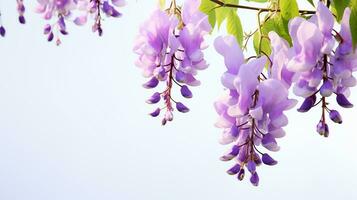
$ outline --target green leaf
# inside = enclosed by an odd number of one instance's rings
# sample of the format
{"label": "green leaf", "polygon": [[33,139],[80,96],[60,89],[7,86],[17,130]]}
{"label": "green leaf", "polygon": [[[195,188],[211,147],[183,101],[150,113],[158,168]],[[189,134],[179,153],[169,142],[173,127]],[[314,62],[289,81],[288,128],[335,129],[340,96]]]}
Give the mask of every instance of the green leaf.
{"label": "green leaf", "polygon": [[290,22],[284,19],[283,19],[281,15],[277,15],[273,18],[274,22],[274,29],[270,31],[275,31],[279,36],[284,38],[286,40],[291,44],[291,38],[289,33],[288,24]]}
{"label": "green leaf", "polygon": [[351,1],[351,10],[350,23],[350,27],[352,35],[352,39],[354,50],[357,46],[357,1],[353,0],[355,1]]}
{"label": "green leaf", "polygon": [[212,27],[212,30],[215,26],[216,22],[216,14],[215,10],[214,10],[217,5],[211,1],[209,0],[202,0],[201,2],[200,9],[199,7],[200,11],[201,11],[207,15],[208,15],[208,19]]}
{"label": "green leaf", "polygon": [[219,29],[224,20],[227,18],[228,14],[229,13],[231,9],[229,8],[222,8],[224,7],[216,9],[216,21],[218,26],[218,30]]}
{"label": "green leaf", "polygon": [[[228,15],[228,12],[229,14],[231,10],[236,11],[237,9],[238,8],[221,7],[216,7],[220,5],[214,3],[214,6],[213,6],[215,13],[215,19],[219,29],[222,23],[227,19]],[[238,4],[239,2],[239,0],[223,0],[223,2],[233,4]]]}
{"label": "green leaf", "polygon": [[[259,49],[265,53],[269,55],[271,52],[270,41],[265,38],[264,37],[267,37],[269,32],[273,30],[274,30],[274,19],[270,19],[264,23],[261,28],[261,33],[258,31],[254,34],[253,39],[253,45],[255,50],[258,55],[260,53]],[[261,34],[263,35],[262,39],[261,37]],[[261,41],[261,45],[260,43]]]}
{"label": "green leaf", "polygon": [[284,19],[288,21],[292,18],[298,16],[299,16],[299,10],[298,5],[296,1],[297,0],[280,0],[279,2],[279,6],[281,10],[281,14],[283,18]]}
{"label": "green leaf", "polygon": [[[271,52],[270,41],[267,39],[269,32],[273,31],[277,33],[278,35],[286,40],[291,44],[291,38],[288,31],[288,21],[282,18],[282,17],[279,13],[272,18],[268,20],[263,24],[261,28],[261,32],[263,36],[263,38],[261,42],[261,50],[267,54],[269,55]],[[261,36],[259,32],[256,32],[253,37],[253,43],[256,53],[259,53],[259,41]]]}
{"label": "green leaf", "polygon": [[336,15],[338,23],[342,19],[344,12],[345,8],[349,6],[351,1],[352,0],[333,0],[331,6],[332,6],[332,10],[336,11],[333,13]]}
{"label": "green leaf", "polygon": [[241,22],[239,17],[236,11],[232,10],[231,9],[227,16],[227,32],[232,35],[236,37],[236,39],[240,45],[241,46],[242,46],[243,40],[243,30]]}

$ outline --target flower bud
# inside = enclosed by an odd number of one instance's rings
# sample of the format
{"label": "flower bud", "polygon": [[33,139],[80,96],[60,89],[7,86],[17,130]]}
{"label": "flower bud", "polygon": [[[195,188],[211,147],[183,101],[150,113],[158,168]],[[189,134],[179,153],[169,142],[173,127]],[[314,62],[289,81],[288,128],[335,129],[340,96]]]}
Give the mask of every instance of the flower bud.
{"label": "flower bud", "polygon": [[192,98],[192,93],[186,85],[183,85],[180,90],[182,96],[186,98]]}
{"label": "flower bud", "polygon": [[47,39],[50,43],[52,40],[53,40],[54,36],[53,32],[50,32]]}
{"label": "flower bud", "polygon": [[159,102],[161,98],[161,94],[157,92],[156,92],[145,102],[149,104],[154,104]]}
{"label": "flower bud", "polygon": [[159,108],[156,109],[156,110],[149,114],[150,115],[153,117],[157,117],[160,113],[161,109]]}
{"label": "flower bud", "polygon": [[176,109],[180,112],[185,113],[189,112],[189,108],[186,107],[183,103],[179,102],[177,102],[176,105]]}
{"label": "flower bud", "polygon": [[253,173],[250,179],[250,181],[254,186],[258,186],[259,182],[259,177],[256,171],[255,173]]}
{"label": "flower bud", "polygon": [[228,169],[227,172],[229,175],[234,175],[238,173],[239,171],[240,173],[241,167],[239,164],[234,165],[231,169],[230,167],[229,171]]}
{"label": "flower bud", "polygon": [[3,37],[5,37],[6,33],[6,31],[4,27],[2,26],[0,26],[0,35]]}
{"label": "flower bud", "polygon": [[312,96],[306,98],[301,106],[298,110],[298,112],[307,112],[315,105],[316,99],[316,95],[312,95]]}
{"label": "flower bud", "polygon": [[237,176],[238,180],[242,181],[244,178],[245,174],[245,170],[242,168],[241,168]]}
{"label": "flower bud", "polygon": [[22,15],[20,15],[18,19],[19,19],[19,23],[24,24],[26,23],[25,17]]}
{"label": "flower bud", "polygon": [[272,166],[272,165],[276,165],[277,163],[277,161],[272,158],[269,154],[266,153],[262,155],[262,161],[264,164]]}
{"label": "flower bud", "polygon": [[343,94],[339,93],[336,98],[337,102],[341,107],[347,108],[351,108],[353,107],[353,103],[352,105]]}
{"label": "flower bud", "polygon": [[323,136],[328,137],[329,135],[329,130],[328,126],[325,122],[321,121],[317,124],[317,125],[316,129],[319,134]]}
{"label": "flower bud", "polygon": [[338,111],[334,110],[331,110],[329,114],[330,119],[334,122],[340,124],[342,123],[342,118]]}
{"label": "flower bud", "polygon": [[229,161],[233,159],[233,158],[237,156],[240,150],[240,147],[238,145],[234,145],[231,150],[227,154],[220,157],[220,160],[223,161]]}
{"label": "flower bud", "polygon": [[148,89],[155,88],[158,84],[159,83],[158,79],[157,79],[154,77],[152,77],[149,81],[143,84],[143,87]]}

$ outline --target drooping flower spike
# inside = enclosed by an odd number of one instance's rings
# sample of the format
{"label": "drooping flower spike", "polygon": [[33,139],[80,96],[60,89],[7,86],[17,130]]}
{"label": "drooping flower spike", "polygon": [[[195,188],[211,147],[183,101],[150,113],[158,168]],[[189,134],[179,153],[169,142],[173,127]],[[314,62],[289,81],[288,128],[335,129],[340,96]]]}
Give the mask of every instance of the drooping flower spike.
{"label": "drooping flower spike", "polygon": [[103,32],[102,24],[103,16],[104,14],[108,17],[112,17],[117,18],[122,16],[122,15],[117,9],[127,4],[125,0],[77,0],[77,3],[78,9],[81,13],[82,14],[74,19],[74,23],[77,25],[83,25],[87,23],[88,19],[88,15],[94,16],[94,22],[92,26],[92,30],[93,32],[97,32],[99,36],[102,36]]}
{"label": "drooping flower spike", "polygon": [[157,118],[164,109],[165,111],[162,123],[164,125],[169,121],[173,121],[173,114],[174,108],[180,112],[185,113],[189,111],[188,107],[182,103],[174,99],[172,95],[174,87],[178,88],[183,98],[192,98],[192,93],[188,86],[196,86],[201,83],[195,78],[197,71],[205,69],[207,65],[203,55],[204,43],[204,37],[211,29],[206,16],[198,10],[200,4],[200,0],[187,0],[181,8],[177,6],[175,1],[172,1],[171,6],[164,11],[158,9],[152,13],[148,21],[146,21],[140,29],[140,33],[136,41],[134,50],[139,56],[136,65],[143,70],[143,75],[150,79],[143,86],[149,89],[156,88],[160,82],[164,82],[166,86],[162,92],[155,92],[146,102],[150,104],[158,104],[162,99],[164,106],[156,108],[150,115]]}
{"label": "drooping flower spike", "polygon": [[[340,33],[333,29],[335,19],[329,10],[322,2],[318,2],[317,13],[307,20],[299,17],[292,19],[289,24],[289,31],[292,38],[293,47],[288,50],[289,53],[287,57],[288,61],[286,67],[289,71],[294,72],[294,86],[293,90],[296,95],[306,98],[298,110],[300,112],[307,112],[314,106],[321,104],[322,110],[321,118],[317,125],[317,132],[326,137],[329,135],[329,129],[325,119],[328,112],[332,121],[338,123],[342,123],[341,115],[335,110],[330,109],[327,98],[335,94],[337,103],[342,107],[349,108],[353,106],[347,99],[350,93],[349,88],[356,85],[356,79],[352,74],[357,68],[357,53],[353,51],[352,44],[352,40],[349,23],[351,9],[346,8],[342,21]],[[318,94],[322,98],[317,98]],[[337,42],[337,48],[334,47]],[[274,42],[272,44],[274,49]]]}
{"label": "drooping flower spike", "polygon": [[[223,75],[221,79],[223,86],[227,89],[222,98],[215,103],[215,107],[217,112],[220,116],[216,126],[223,129],[223,134],[220,142],[223,144],[233,144],[230,150],[220,159],[224,161],[229,161],[235,158],[236,163],[226,172],[231,175],[237,175],[238,180],[243,180],[246,169],[251,173],[250,182],[256,186],[259,184],[259,178],[256,167],[263,163],[267,165],[274,165],[278,163],[270,155],[259,150],[257,146],[261,145],[271,151],[279,151],[276,139],[282,137],[286,134],[282,128],[289,122],[283,112],[290,109],[295,106],[296,101],[288,98],[288,90],[284,82],[271,74],[263,75],[263,70],[267,63],[267,57],[261,57],[255,58],[245,61],[242,51],[233,36],[220,37],[216,39],[214,45],[218,53],[223,56],[227,70]],[[272,71],[277,75],[284,72],[276,65],[272,65]]]}
{"label": "drooping flower spike", "polygon": [[[80,26],[86,24],[89,16],[93,16],[94,20],[94,24],[92,26],[92,31],[97,32],[100,37],[103,33],[102,22],[104,15],[108,17],[114,17],[116,18],[122,15],[116,8],[126,5],[126,0],[37,0],[39,4],[36,10],[39,13],[43,14],[44,19],[50,20],[54,17],[55,19],[53,24],[46,24],[44,28],[44,34],[47,35],[47,40],[50,41],[56,40],[56,44],[58,45],[62,42],[59,37],[60,34],[65,35],[69,34],[66,28],[66,23],[69,21],[73,21],[73,23]],[[20,15],[19,20],[24,23],[25,21],[23,17],[24,8],[22,2],[22,0],[18,0],[19,7],[18,8]]]}

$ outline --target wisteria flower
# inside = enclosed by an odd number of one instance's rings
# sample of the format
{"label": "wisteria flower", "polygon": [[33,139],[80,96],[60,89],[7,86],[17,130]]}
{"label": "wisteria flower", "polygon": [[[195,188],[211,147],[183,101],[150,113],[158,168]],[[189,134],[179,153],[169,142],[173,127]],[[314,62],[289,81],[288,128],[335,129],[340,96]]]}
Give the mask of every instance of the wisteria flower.
{"label": "wisteria flower", "polygon": [[[340,33],[334,30],[334,18],[330,10],[320,1],[317,7],[317,13],[307,20],[298,17],[291,20],[289,24],[289,31],[292,38],[293,45],[286,57],[289,60],[286,66],[286,69],[296,74],[294,80],[294,86],[293,90],[295,94],[306,99],[298,110],[299,112],[307,112],[313,107],[321,103],[322,109],[322,113],[321,118],[317,126],[317,132],[326,137],[330,134],[326,121],[326,112],[330,113],[330,116],[340,116],[336,110],[330,110],[328,106],[327,98],[334,94],[336,95],[336,99],[338,104],[343,107],[352,107],[352,105],[347,99],[349,92],[349,88],[356,85],[356,80],[351,73],[357,69],[357,54],[353,51],[351,34],[349,25],[350,9],[346,8],[342,21]],[[281,45],[272,43],[273,48],[280,48]],[[331,119],[335,122],[341,123],[342,120]],[[316,95],[319,93],[321,97],[319,101]],[[338,44],[337,48],[334,47],[337,42]],[[273,57],[277,60],[281,58]]]}
{"label": "wisteria flower", "polygon": [[157,10],[153,12],[149,19],[142,26],[134,47],[134,51],[139,55],[136,65],[141,68],[145,77],[149,78],[149,81],[144,84],[144,87],[149,89],[156,88],[160,82],[166,83],[166,89],[161,92],[155,92],[146,102],[152,104],[158,103],[162,100],[165,107],[155,109],[150,115],[154,117],[159,116],[162,110],[166,110],[162,122],[163,125],[173,120],[173,111],[175,109],[183,113],[189,112],[189,108],[181,102],[176,101],[172,96],[172,90],[175,85],[179,87],[182,97],[190,99],[193,95],[188,86],[196,86],[201,83],[195,77],[198,70],[203,70],[208,66],[203,56],[204,42],[204,37],[211,29],[207,17],[199,11],[200,0],[187,0],[184,4],[182,8],[176,6],[174,0],[169,8],[165,11]]}
{"label": "wisteria flower", "polygon": [[44,28],[44,34],[47,35],[47,40],[49,41],[53,41],[56,36],[56,45],[60,45],[61,41],[58,34],[56,34],[58,30],[61,34],[66,35],[68,34],[66,27],[66,23],[65,20],[70,17],[71,13],[76,7],[76,0],[36,0],[38,1],[38,5],[36,9],[37,12],[43,15],[44,19],[49,20],[50,20],[54,17],[56,18],[54,24],[46,24]]}
{"label": "wisteria flower", "polygon": [[[223,134],[220,142],[223,144],[234,144],[227,154],[221,157],[221,160],[226,161],[236,158],[236,164],[226,172],[232,175],[237,175],[238,180],[243,180],[246,169],[251,173],[250,182],[256,186],[259,184],[259,177],[255,167],[263,163],[267,165],[274,165],[278,163],[269,154],[260,152],[257,146],[261,145],[271,151],[279,151],[276,139],[284,136],[286,132],[281,128],[287,125],[288,120],[283,112],[290,109],[295,106],[296,101],[288,98],[288,90],[282,81],[271,76],[269,78],[262,74],[267,61],[266,57],[253,58],[246,62],[243,55],[242,51],[233,36],[226,37],[220,37],[216,39],[214,45],[216,49],[224,58],[227,70],[222,77],[222,83],[227,89],[226,94],[219,100],[215,104],[216,111],[220,116],[216,126],[223,129]],[[281,74],[281,68],[273,69],[276,74]],[[279,65],[273,65],[274,68]]]}
{"label": "wisteria flower", "polygon": [[126,5],[126,1],[124,0],[77,0],[78,10],[79,10],[81,14],[73,20],[76,25],[83,25],[87,23],[88,19],[88,15],[89,15],[93,16],[94,20],[94,24],[92,26],[92,30],[93,32],[97,32],[99,36],[102,36],[103,32],[102,26],[103,14],[104,16],[117,18],[122,16],[122,15],[118,10],[118,8]]}

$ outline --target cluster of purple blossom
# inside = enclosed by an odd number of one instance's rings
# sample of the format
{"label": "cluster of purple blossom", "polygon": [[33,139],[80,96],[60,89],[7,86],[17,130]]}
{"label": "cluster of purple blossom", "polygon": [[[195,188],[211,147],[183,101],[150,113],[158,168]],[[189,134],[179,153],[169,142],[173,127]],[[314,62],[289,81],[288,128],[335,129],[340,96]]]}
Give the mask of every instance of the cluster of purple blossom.
{"label": "cluster of purple blossom", "polygon": [[[286,135],[282,127],[288,124],[288,120],[283,111],[293,108],[297,102],[288,98],[288,90],[292,84],[294,94],[305,99],[298,111],[307,112],[313,107],[322,103],[322,115],[317,127],[317,132],[328,138],[329,130],[325,116],[327,111],[331,120],[336,123],[343,123],[339,112],[328,107],[327,97],[335,93],[337,102],[341,107],[348,108],[353,106],[346,98],[349,94],[349,88],[356,85],[356,80],[351,73],[357,70],[357,53],[353,48],[349,23],[350,9],[346,9],[342,20],[340,33],[334,30],[335,20],[328,8],[319,1],[316,14],[307,20],[300,17],[293,18],[289,24],[289,31],[292,38],[292,46],[275,32],[270,32],[269,37],[272,47],[272,54],[268,57],[260,57],[244,60],[242,51],[233,37],[218,38],[215,42],[216,51],[224,57],[227,72],[222,75],[222,83],[227,89],[226,94],[214,105],[220,117],[216,125],[224,130],[221,143],[226,144],[235,143],[226,155],[222,156],[220,160],[227,161],[236,158],[237,163],[227,172],[232,175],[236,174],[239,180],[243,179],[246,168],[251,174],[250,182],[254,185],[258,185],[259,178],[255,167],[263,162],[267,165],[274,165],[278,162],[267,154],[258,150],[257,146],[261,145],[271,151],[279,150],[275,139]],[[262,73],[263,68],[270,63],[267,76]],[[321,97],[317,103],[318,92]]]}
{"label": "cluster of purple blossom", "polygon": [[[282,74],[283,72],[279,65],[271,64],[266,57],[255,57],[245,60],[242,52],[234,37],[228,36],[216,38],[215,47],[218,53],[223,56],[227,70],[222,76],[221,81],[226,89],[226,93],[215,103],[216,110],[219,115],[219,119],[215,126],[223,129],[223,134],[220,142],[223,144],[234,144],[227,154],[220,158],[224,161],[229,161],[236,157],[236,164],[226,172],[229,174],[237,176],[239,180],[243,180],[245,173],[245,167],[251,174],[250,181],[253,185],[257,186],[259,182],[259,177],[255,167],[263,163],[267,165],[274,165],[278,163],[268,154],[262,152],[256,147],[260,145],[271,151],[279,151],[276,139],[282,137],[286,134],[282,128],[288,124],[288,120],[283,111],[291,109],[297,104],[296,100],[288,99],[288,91],[289,85],[284,84],[278,74]],[[264,68],[267,64],[271,65],[271,71],[275,73],[263,74]]]}
{"label": "cluster of purple blossom", "polygon": [[149,89],[155,88],[162,82],[166,83],[166,88],[161,92],[155,92],[146,102],[150,104],[158,104],[162,98],[164,106],[156,108],[150,115],[154,117],[159,116],[162,110],[166,110],[161,124],[165,125],[169,121],[173,121],[173,116],[174,106],[179,112],[186,113],[190,109],[182,103],[174,100],[172,90],[175,85],[180,88],[181,95],[186,98],[192,98],[192,93],[188,86],[196,86],[201,83],[195,77],[198,70],[203,70],[208,66],[203,56],[202,50],[205,48],[204,41],[204,37],[211,29],[207,16],[199,11],[200,0],[186,0],[182,8],[178,7],[175,1],[172,2],[170,7],[164,11],[159,9],[153,12],[149,19],[143,25],[140,29],[140,33],[135,44],[134,50],[139,56],[136,65],[143,70],[143,75],[150,79],[143,86]]}
{"label": "cluster of purple blossom", "polygon": [[[315,106],[321,104],[322,110],[321,118],[317,126],[317,132],[327,138],[329,134],[329,129],[326,120],[326,113],[328,113],[331,120],[336,123],[342,123],[342,118],[338,111],[329,108],[328,97],[335,95],[337,103],[342,107],[349,108],[353,106],[347,99],[350,93],[349,88],[356,85],[356,80],[352,73],[357,70],[357,52],[353,50],[352,40],[349,22],[351,10],[346,8],[342,19],[340,32],[334,30],[334,26],[335,22],[334,17],[328,8],[321,2],[319,2],[316,14],[307,20],[299,17],[293,19],[289,25],[289,29],[293,44],[292,48],[288,49],[287,61],[283,67],[294,73],[294,86],[293,90],[295,95],[306,98],[298,110],[300,112],[306,112]],[[318,93],[321,97],[319,101],[317,97]]]}
{"label": "cluster of purple blossom", "polygon": [[[44,34],[47,35],[47,41],[53,41],[55,37],[57,45],[61,44],[60,34],[64,35],[68,34],[66,27],[66,21],[73,21],[73,23],[80,26],[86,24],[89,17],[93,18],[94,22],[92,26],[92,31],[97,32],[100,37],[103,33],[102,25],[101,23],[103,19],[103,15],[116,18],[122,15],[117,9],[122,6],[126,4],[126,0],[37,0],[38,4],[36,8],[36,12],[42,14],[44,19],[48,21],[52,20],[54,18],[53,22],[46,24],[44,28]],[[25,10],[24,0],[16,0],[17,4],[17,10],[19,14],[19,18],[18,19],[21,24],[27,23],[24,16]],[[4,27],[1,23],[1,12],[0,15],[0,35],[4,38],[6,31]]]}
{"label": "cluster of purple blossom", "polygon": [[[100,37],[103,32],[102,25],[101,27],[102,15],[104,14],[108,17],[120,17],[121,13],[117,9],[117,7],[124,6],[126,2],[123,0],[62,0],[37,0],[38,2],[37,12],[43,14],[44,19],[51,20],[53,16],[56,16],[55,22],[52,24],[46,24],[44,28],[44,32],[47,36],[47,41],[52,41],[54,38],[54,33],[59,33],[66,35],[68,34],[66,27],[66,21],[68,20],[73,21],[77,25],[83,25],[87,23],[87,19],[89,15],[94,17],[94,23],[92,26],[92,31],[98,33]],[[58,46],[61,42],[58,34],[56,36],[56,43]],[[80,12],[79,16],[72,17],[74,12]]]}

